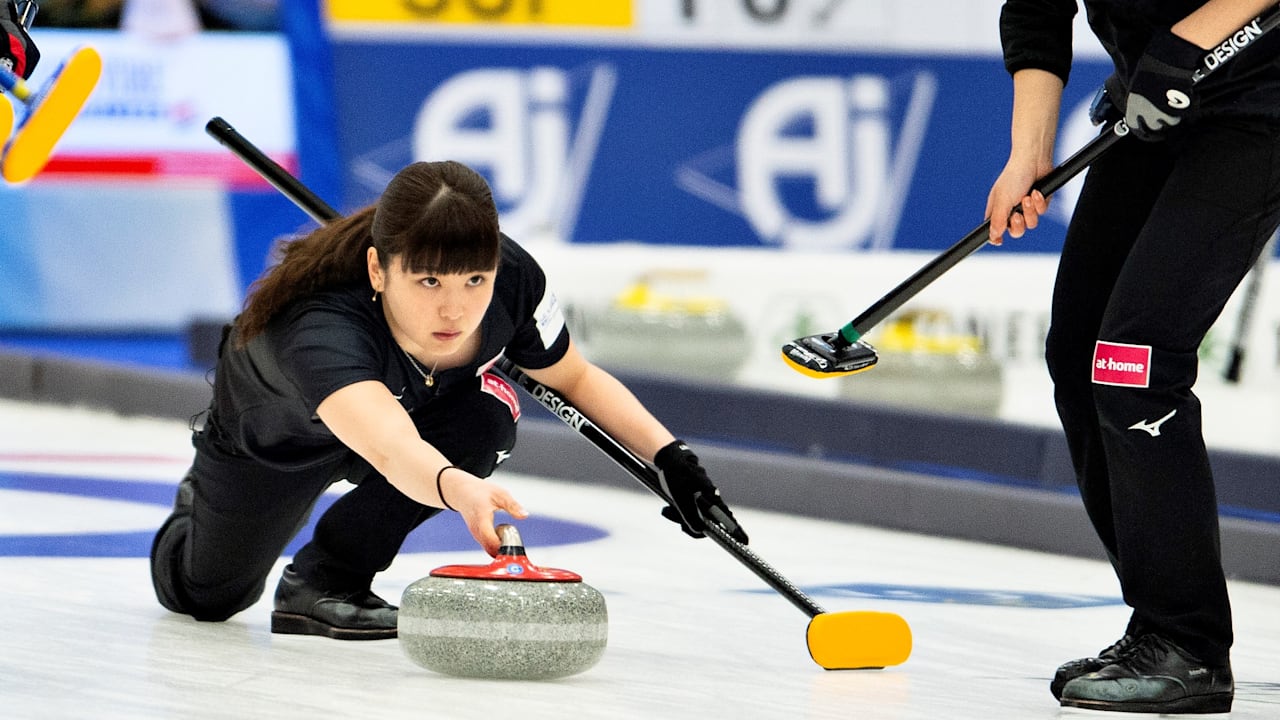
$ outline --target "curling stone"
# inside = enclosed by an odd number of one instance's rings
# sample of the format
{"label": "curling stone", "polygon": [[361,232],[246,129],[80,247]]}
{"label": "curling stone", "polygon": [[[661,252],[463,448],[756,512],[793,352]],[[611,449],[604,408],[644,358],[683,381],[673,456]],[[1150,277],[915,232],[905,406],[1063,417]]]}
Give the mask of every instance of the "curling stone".
{"label": "curling stone", "polygon": [[607,638],[607,612],[603,596],[574,573],[560,569],[538,567],[530,563],[516,527],[504,524],[497,527],[502,546],[490,565],[453,565],[441,567],[405,588],[398,613],[398,639],[403,650],[416,664],[441,674],[470,678],[539,680],[557,678],[579,673],[595,665],[603,654]]}

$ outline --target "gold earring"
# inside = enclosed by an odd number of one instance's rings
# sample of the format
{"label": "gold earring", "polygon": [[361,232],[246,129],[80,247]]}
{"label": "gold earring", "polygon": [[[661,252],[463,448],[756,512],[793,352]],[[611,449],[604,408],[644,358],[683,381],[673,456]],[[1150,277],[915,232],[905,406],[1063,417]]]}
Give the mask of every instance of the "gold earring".
{"label": "gold earring", "polygon": [[375,289],[372,297],[371,300],[376,303],[378,300],[379,291]]}

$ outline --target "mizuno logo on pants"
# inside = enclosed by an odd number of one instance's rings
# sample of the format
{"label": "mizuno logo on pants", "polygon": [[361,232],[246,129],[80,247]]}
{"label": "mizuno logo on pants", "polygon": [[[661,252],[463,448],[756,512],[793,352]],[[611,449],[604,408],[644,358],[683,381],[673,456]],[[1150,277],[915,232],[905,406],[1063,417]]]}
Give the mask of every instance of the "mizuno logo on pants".
{"label": "mizuno logo on pants", "polygon": [[1140,430],[1149,433],[1152,437],[1156,437],[1160,436],[1160,427],[1177,413],[1176,409],[1171,411],[1166,415],[1152,423],[1145,420],[1140,421],[1129,427],[1130,430]]}

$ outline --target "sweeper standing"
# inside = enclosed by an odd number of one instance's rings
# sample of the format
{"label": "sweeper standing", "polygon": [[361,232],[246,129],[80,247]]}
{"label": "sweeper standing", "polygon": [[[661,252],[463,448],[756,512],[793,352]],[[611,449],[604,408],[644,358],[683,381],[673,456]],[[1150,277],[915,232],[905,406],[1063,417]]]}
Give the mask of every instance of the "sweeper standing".
{"label": "sweeper standing", "polygon": [[[1191,390],[1197,376],[1197,351],[1208,330],[1280,222],[1280,37],[1249,32],[1251,18],[1276,4],[1257,0],[1085,0],[1088,22],[1115,65],[1094,120],[1123,120],[1133,134],[1092,164],[1067,231],[1054,290],[1046,357],[1084,506],[1117,574],[1132,617],[1118,640],[1096,656],[1068,662],[1058,669],[1050,688],[1064,706],[1131,712],[1200,713],[1229,711],[1235,694],[1229,654],[1233,639],[1231,612],[1221,559],[1215,490],[1202,433],[1199,401]],[[1014,84],[1011,154],[989,195],[990,241],[998,244],[1006,231],[1014,238],[1037,226],[1048,202],[1031,184],[1051,169],[1061,96],[1070,68],[1075,0],[1006,0],[1000,23],[1005,62]],[[1197,83],[1197,69],[1238,53],[1229,66]]]}

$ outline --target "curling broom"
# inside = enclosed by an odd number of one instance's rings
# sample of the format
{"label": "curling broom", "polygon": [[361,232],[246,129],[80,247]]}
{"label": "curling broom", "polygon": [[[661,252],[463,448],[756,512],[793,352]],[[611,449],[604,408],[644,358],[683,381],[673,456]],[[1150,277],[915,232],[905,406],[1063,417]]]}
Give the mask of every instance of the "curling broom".
{"label": "curling broom", "polygon": [[[0,87],[25,105],[26,111],[15,134],[6,145],[0,165],[0,173],[8,182],[17,183],[29,180],[45,167],[57,143],[83,107],[101,76],[102,66],[101,56],[93,47],[81,46],[67,57],[41,89],[36,93],[22,78],[0,65]],[[0,117],[0,128],[5,130],[3,136],[7,137],[12,126],[13,110],[9,107],[7,129],[4,117]]]}

